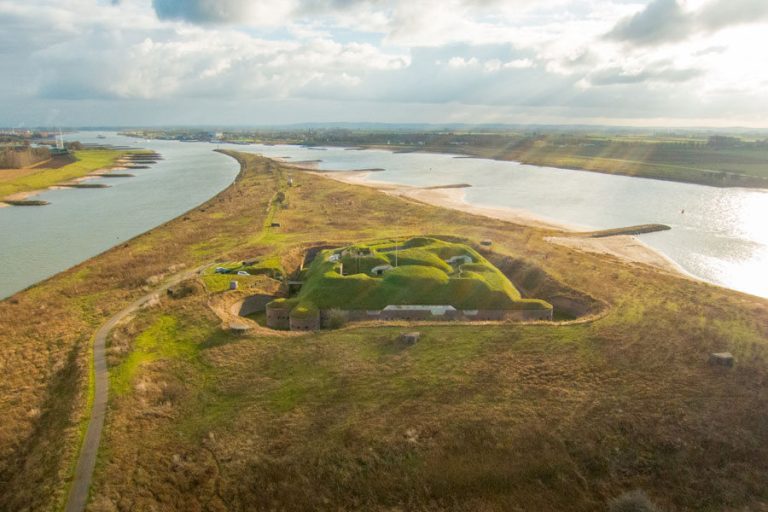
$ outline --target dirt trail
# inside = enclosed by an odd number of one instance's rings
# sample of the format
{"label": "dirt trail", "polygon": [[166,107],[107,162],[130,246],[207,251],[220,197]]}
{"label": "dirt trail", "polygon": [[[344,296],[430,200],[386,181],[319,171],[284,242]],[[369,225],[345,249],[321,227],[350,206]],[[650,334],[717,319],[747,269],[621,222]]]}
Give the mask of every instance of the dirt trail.
{"label": "dirt trail", "polygon": [[94,385],[94,398],[86,434],[81,447],[74,478],[70,490],[65,508],[66,512],[83,512],[87,504],[90,488],[103,428],[108,400],[108,371],[106,359],[106,339],[113,328],[121,321],[151,300],[161,291],[197,273],[202,267],[195,269],[178,274],[167,281],[161,286],[133,302],[128,306],[113,316],[99,328],[94,337],[93,350],[93,365],[95,374]]}

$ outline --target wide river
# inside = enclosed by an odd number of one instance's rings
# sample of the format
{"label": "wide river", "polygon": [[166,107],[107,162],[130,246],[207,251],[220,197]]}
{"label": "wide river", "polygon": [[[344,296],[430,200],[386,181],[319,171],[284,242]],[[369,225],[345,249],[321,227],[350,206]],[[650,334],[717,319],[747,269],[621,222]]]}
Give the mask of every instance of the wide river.
{"label": "wide river", "polygon": [[[602,229],[649,223],[662,223],[671,226],[672,230],[640,236],[643,241],[671,258],[690,274],[727,287],[768,298],[768,190],[724,189],[670,182],[523,165],[513,162],[460,158],[451,155],[348,150],[341,148],[314,149],[295,146],[221,145],[228,148],[264,154],[271,157],[288,157],[289,161],[320,160],[319,168],[328,170],[385,169],[370,176],[377,181],[420,186],[468,183],[466,201],[481,206],[506,207],[527,211],[544,220],[590,229]],[[166,158],[148,170],[135,171],[137,178],[108,180],[112,188],[51,191],[39,195],[53,204],[39,208],[0,208],[0,227],[8,244],[0,253],[0,297],[8,295],[174,217],[210,197],[230,183],[237,171],[235,161],[213,152],[215,144],[160,141],[139,141],[110,134],[101,142],[145,147],[159,151]],[[70,135],[70,139],[96,143],[95,134],[87,132]]]}
{"label": "wide river", "polygon": [[105,139],[97,139],[96,131],[66,135],[66,139],[146,148],[158,151],[165,158],[147,169],[128,171],[136,177],[92,180],[88,183],[105,183],[111,188],[47,190],[33,198],[50,201],[50,205],[39,207],[0,207],[0,232],[3,236],[0,251],[0,299],[79,263],[124,241],[153,228],[197,206],[228,186],[238,173],[240,167],[233,158],[213,152],[213,144],[136,140],[111,134]]}

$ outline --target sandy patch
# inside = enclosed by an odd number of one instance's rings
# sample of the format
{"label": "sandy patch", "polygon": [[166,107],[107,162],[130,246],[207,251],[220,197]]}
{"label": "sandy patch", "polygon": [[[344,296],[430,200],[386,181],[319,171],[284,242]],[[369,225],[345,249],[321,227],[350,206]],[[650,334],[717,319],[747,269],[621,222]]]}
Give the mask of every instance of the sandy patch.
{"label": "sandy patch", "polygon": [[608,254],[625,260],[652,266],[670,273],[681,274],[687,277],[692,277],[675,262],[663,254],[648,246],[635,236],[629,235],[617,235],[608,237],[594,238],[575,236],[549,237],[544,239],[549,242],[582,251],[603,254]]}

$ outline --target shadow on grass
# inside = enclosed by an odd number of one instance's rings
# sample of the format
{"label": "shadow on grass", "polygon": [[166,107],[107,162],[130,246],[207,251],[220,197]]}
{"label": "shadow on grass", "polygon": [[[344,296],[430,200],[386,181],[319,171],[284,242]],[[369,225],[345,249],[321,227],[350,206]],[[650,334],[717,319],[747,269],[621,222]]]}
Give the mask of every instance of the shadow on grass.
{"label": "shadow on grass", "polygon": [[235,334],[221,330],[214,333],[199,345],[200,350],[205,350],[238,342],[242,340],[243,338]]}

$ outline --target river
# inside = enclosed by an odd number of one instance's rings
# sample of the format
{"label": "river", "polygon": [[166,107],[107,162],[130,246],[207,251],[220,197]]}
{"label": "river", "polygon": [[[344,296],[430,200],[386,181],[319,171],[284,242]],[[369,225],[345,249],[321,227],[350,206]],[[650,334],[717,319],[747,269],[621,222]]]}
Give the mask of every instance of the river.
{"label": "river", "polygon": [[89,180],[89,183],[105,183],[111,188],[47,190],[33,197],[49,201],[50,205],[39,207],[14,207],[0,208],[0,231],[3,241],[0,250],[0,298],[5,297],[94,256],[124,241],[149,230],[197,206],[228,186],[239,172],[239,164],[228,156],[213,152],[216,146],[209,143],[182,143],[167,141],[147,141],[107,134],[105,139],[97,139],[97,132],[81,132],[67,135],[65,139],[145,148],[159,152],[163,158],[148,169],[130,170],[136,177]]}
{"label": "river", "polygon": [[[460,158],[450,155],[333,148],[314,149],[296,146],[220,145],[225,148],[260,153],[272,157],[289,157],[289,161],[320,160],[320,169],[339,170],[382,168],[386,170],[372,174],[372,180],[419,186],[469,183],[465,199],[474,205],[523,209],[545,220],[590,229],[603,229],[649,223],[664,223],[673,230],[643,235],[641,240],[671,258],[690,274],[723,286],[768,298],[768,191],[730,188],[726,189],[671,182],[524,165],[513,162]],[[212,151],[216,146],[209,143],[185,143],[169,141],[140,141],[106,133],[107,139],[96,139],[96,133],[85,132],[68,136],[73,140],[139,146],[160,152],[165,158],[147,170],[135,171],[137,178],[107,180],[111,188],[46,191],[38,197],[52,202],[48,207],[0,208],[0,227],[7,242],[0,252],[0,297],[6,296],[168,220],[206,200],[231,183],[237,171],[236,161]]]}
{"label": "river", "polygon": [[406,185],[427,186],[467,183],[466,201],[477,206],[506,207],[527,211],[544,220],[590,230],[604,229],[659,222],[671,226],[673,230],[641,235],[641,240],[670,258],[690,274],[710,282],[758,296],[768,297],[768,190],[710,187],[699,185],[526,165],[513,162],[457,157],[453,155],[421,153],[397,153],[381,150],[346,150],[342,148],[313,149],[294,146],[249,145],[240,148],[274,157],[292,157],[287,161],[322,160],[318,168],[343,170],[381,168],[386,171],[371,173],[369,179]]}

